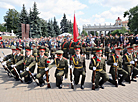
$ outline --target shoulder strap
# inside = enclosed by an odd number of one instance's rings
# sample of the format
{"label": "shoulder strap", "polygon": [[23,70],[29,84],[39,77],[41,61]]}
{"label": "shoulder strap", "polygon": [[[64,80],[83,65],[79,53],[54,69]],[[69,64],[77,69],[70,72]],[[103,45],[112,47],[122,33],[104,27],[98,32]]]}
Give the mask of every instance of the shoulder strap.
{"label": "shoulder strap", "polygon": [[62,47],[62,49],[63,49],[66,42],[65,41]]}

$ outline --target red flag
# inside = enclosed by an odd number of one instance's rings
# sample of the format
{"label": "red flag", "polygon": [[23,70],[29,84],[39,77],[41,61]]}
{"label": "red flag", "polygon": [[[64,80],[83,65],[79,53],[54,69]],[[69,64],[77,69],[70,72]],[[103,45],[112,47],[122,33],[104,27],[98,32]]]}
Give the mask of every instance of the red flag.
{"label": "red flag", "polygon": [[75,15],[74,13],[74,21],[73,28],[73,32],[74,42],[77,42],[78,39],[77,38],[79,35],[77,25]]}

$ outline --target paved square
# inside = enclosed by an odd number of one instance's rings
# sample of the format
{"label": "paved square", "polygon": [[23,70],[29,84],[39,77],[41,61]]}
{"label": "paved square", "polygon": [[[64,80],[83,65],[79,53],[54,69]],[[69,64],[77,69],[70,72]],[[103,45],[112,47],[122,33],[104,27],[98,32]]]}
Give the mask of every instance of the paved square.
{"label": "paved square", "polygon": [[[67,80],[63,80],[63,87],[62,89],[58,89],[55,84],[55,79],[54,75],[55,71],[55,67],[53,67],[50,71],[50,82],[52,87],[51,89],[47,89],[46,85],[43,87],[36,86],[35,82],[32,83],[28,85],[29,84],[22,83],[19,81],[15,81],[14,78],[9,78],[6,73],[1,64],[0,65],[0,102],[85,102],[83,101],[88,102],[137,102],[138,100],[138,82],[133,82],[130,84],[126,82],[123,82],[127,85],[124,87],[119,85],[119,87],[117,88],[112,85],[108,82],[107,81],[104,85],[105,89],[101,89],[93,91],[92,89],[91,91],[91,79],[92,71],[88,68],[90,61],[88,60],[86,60],[86,66],[87,68],[85,85],[85,89],[83,90],[80,89],[80,84],[78,85],[76,91],[73,91],[70,87],[70,73],[68,74],[68,78]],[[0,49],[0,56],[3,57],[3,56],[1,52],[3,51],[6,55],[11,53],[12,52],[8,49]],[[107,66],[107,72],[109,72],[109,66]],[[107,74],[111,77],[109,73]],[[36,69],[35,72],[36,74]]]}

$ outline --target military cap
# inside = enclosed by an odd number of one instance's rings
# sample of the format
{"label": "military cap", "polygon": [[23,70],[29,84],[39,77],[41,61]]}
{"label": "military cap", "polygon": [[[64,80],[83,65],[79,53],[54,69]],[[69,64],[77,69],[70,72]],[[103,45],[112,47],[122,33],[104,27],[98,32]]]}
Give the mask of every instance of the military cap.
{"label": "military cap", "polygon": [[128,51],[128,49],[133,50],[133,46],[128,46],[130,47],[126,47],[127,49]]}
{"label": "military cap", "polygon": [[12,50],[16,50],[16,47],[12,45],[11,48]]}
{"label": "military cap", "polygon": [[30,51],[31,51],[31,49],[28,45],[27,47],[26,45],[25,50]]}
{"label": "military cap", "polygon": [[19,47],[18,47],[15,49],[21,51],[23,49]]}
{"label": "military cap", "polygon": [[40,47],[39,43],[37,46]]}
{"label": "military cap", "polygon": [[134,44],[131,46],[134,47],[138,45]]}
{"label": "military cap", "polygon": [[19,45],[20,48],[22,48],[22,45]]}
{"label": "military cap", "polygon": [[61,50],[58,50],[54,53],[58,54],[62,54],[65,53]]}
{"label": "military cap", "polygon": [[121,50],[123,48],[119,46],[120,47],[116,47],[115,50]]}
{"label": "military cap", "polygon": [[75,48],[75,50],[80,50],[81,46],[80,45],[76,45]]}
{"label": "military cap", "polygon": [[77,39],[81,39],[81,36],[78,36]]}
{"label": "military cap", "polygon": [[32,44],[32,46],[37,46],[34,44]]}
{"label": "military cap", "polygon": [[103,48],[102,47],[98,47],[94,50],[96,50],[96,53],[102,53]]}
{"label": "military cap", "polygon": [[40,50],[45,50],[47,49],[43,46],[41,46],[37,49]]}

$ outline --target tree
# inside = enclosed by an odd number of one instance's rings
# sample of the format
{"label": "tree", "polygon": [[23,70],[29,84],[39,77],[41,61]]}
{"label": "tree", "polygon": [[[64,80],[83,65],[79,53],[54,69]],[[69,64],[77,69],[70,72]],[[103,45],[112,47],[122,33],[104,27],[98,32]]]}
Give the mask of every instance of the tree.
{"label": "tree", "polygon": [[60,35],[60,30],[58,25],[57,24],[56,18],[54,16],[54,20],[53,25],[56,36]]}
{"label": "tree", "polygon": [[0,32],[5,32],[6,31],[6,27],[2,24],[0,24]]}
{"label": "tree", "polygon": [[42,27],[41,25],[42,36],[45,37],[45,36],[48,37],[47,29],[48,31],[47,26],[47,21],[43,20],[45,19],[40,19],[41,23]]}
{"label": "tree", "polygon": [[88,34],[84,29],[81,33],[81,36],[83,34],[85,36],[89,35]]}
{"label": "tree", "polygon": [[117,34],[118,35],[126,33],[127,31],[125,27],[121,27],[123,28],[115,30],[114,31],[110,33],[113,35]]}
{"label": "tree", "polygon": [[132,8],[128,11],[125,11],[124,13],[124,17],[127,17],[128,15],[129,21],[128,25],[130,30],[130,31],[135,32],[135,30],[137,34],[138,32],[138,6]]}
{"label": "tree", "polygon": [[69,31],[69,27],[68,22],[66,18],[66,15],[64,14],[63,18],[60,23],[61,28],[60,29],[62,33],[68,33]]}
{"label": "tree", "polygon": [[73,31],[73,23],[70,21],[72,20],[68,21],[69,27],[69,33],[71,33],[72,35]]}
{"label": "tree", "polygon": [[15,34],[16,32],[17,34],[18,30],[17,27],[18,29],[19,20],[19,16],[20,16],[18,12],[14,9],[10,9],[6,12],[6,16],[4,16],[4,21],[6,22],[5,26],[7,27],[7,31],[10,32],[12,31],[10,30],[13,30]]}

